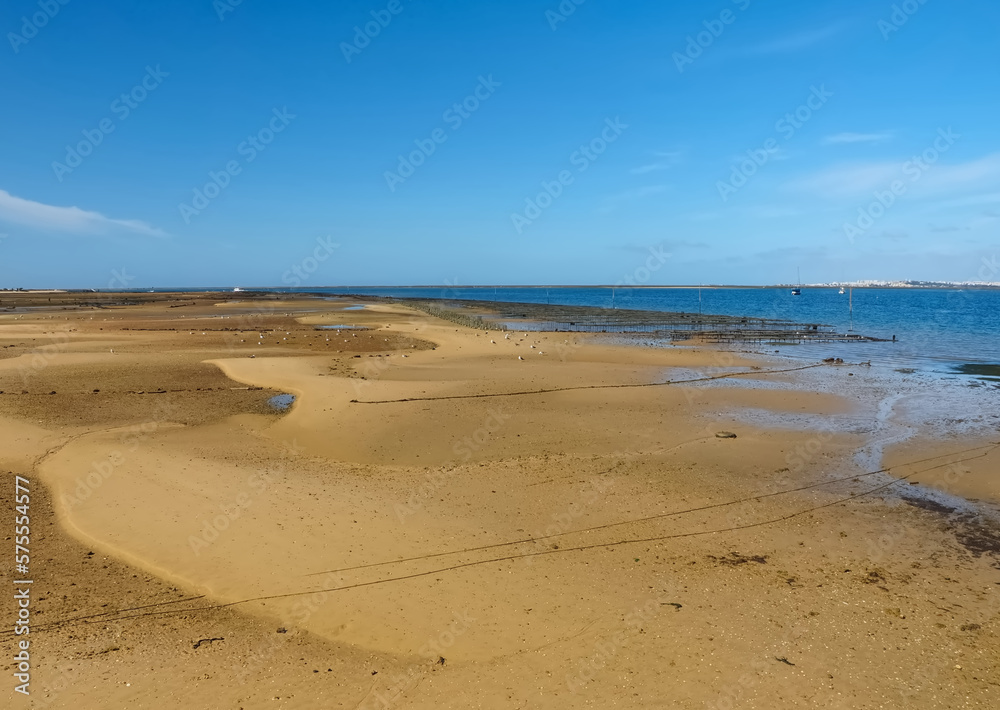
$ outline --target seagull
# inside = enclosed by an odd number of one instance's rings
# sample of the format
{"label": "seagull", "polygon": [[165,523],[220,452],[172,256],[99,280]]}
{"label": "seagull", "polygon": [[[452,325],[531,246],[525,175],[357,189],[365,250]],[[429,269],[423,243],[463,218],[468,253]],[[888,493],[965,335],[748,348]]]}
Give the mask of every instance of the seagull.
{"label": "seagull", "polygon": [[522,356],[518,356],[518,359],[523,361],[524,358]]}
{"label": "seagull", "polygon": [[491,344],[496,344],[495,340],[492,340],[491,338]]}

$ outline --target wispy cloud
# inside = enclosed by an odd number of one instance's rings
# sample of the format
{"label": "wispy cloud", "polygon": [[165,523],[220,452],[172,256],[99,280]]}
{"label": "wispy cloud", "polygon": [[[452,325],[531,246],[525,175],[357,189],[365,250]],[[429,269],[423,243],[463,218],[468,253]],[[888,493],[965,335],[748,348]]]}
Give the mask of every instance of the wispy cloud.
{"label": "wispy cloud", "polygon": [[848,26],[846,22],[839,22],[819,29],[804,31],[793,34],[746,48],[743,53],[749,55],[765,55],[794,52],[809,48],[838,34]]}
{"label": "wispy cloud", "polygon": [[900,177],[901,165],[893,162],[880,162],[837,166],[819,171],[799,179],[789,186],[795,190],[815,193],[824,197],[848,197],[885,187],[889,183]]}
{"label": "wispy cloud", "polygon": [[[983,191],[996,188],[1000,183],[1000,152],[975,160],[958,164],[934,164],[921,171],[918,180],[914,181],[911,173],[906,170],[907,162],[874,162],[835,166],[803,177],[788,185],[793,190],[811,192],[826,198],[854,197],[869,194],[874,190],[885,189],[895,180],[901,180],[916,194],[926,196],[945,195],[959,189]],[[911,172],[915,166],[911,163]]]}
{"label": "wispy cloud", "polygon": [[64,207],[50,205],[17,197],[4,190],[0,190],[0,220],[46,230],[77,234],[99,234],[114,231],[125,231],[150,236],[165,236],[163,231],[141,221],[109,218],[97,212],[83,210],[77,207]]}
{"label": "wispy cloud", "polygon": [[874,143],[879,143],[890,139],[894,136],[891,132],[871,133],[864,133],[844,132],[824,137],[822,142],[827,145],[832,144]]}
{"label": "wispy cloud", "polygon": [[[680,241],[665,241],[655,246],[665,249],[673,250],[686,249],[709,249],[710,245],[704,242]],[[651,245],[647,244],[628,243],[624,244],[617,244],[610,248],[640,254],[648,254]]]}
{"label": "wispy cloud", "polygon": [[954,225],[942,226],[937,226],[931,225],[929,229],[931,233],[950,233],[962,231],[962,228]]}
{"label": "wispy cloud", "polygon": [[747,212],[748,216],[757,218],[768,219],[777,219],[797,217],[802,216],[802,211],[798,209],[787,207],[766,205],[752,206]]}
{"label": "wispy cloud", "polygon": [[719,219],[723,216],[722,212],[716,211],[712,211],[710,212],[699,212],[688,214],[686,219],[696,222],[701,222],[714,221]]}
{"label": "wispy cloud", "polygon": [[[792,158],[792,154],[782,146],[778,145],[769,151],[767,162],[774,162],[785,161]],[[748,156],[747,153],[732,154],[729,159],[730,163],[734,166],[738,165],[747,160]]]}
{"label": "wispy cloud", "polygon": [[648,164],[634,168],[630,172],[635,175],[640,175],[658,171],[666,170],[678,164],[683,154],[679,151],[671,152],[656,152],[653,154],[658,160]]}
{"label": "wispy cloud", "polygon": [[637,201],[649,196],[662,193],[670,189],[668,185],[650,185],[630,190],[610,196],[606,197],[599,211],[604,214],[612,212],[624,204]]}
{"label": "wispy cloud", "polygon": [[969,195],[947,201],[941,206],[950,207],[962,207],[986,205],[991,205],[1000,203],[1000,192],[983,194]]}

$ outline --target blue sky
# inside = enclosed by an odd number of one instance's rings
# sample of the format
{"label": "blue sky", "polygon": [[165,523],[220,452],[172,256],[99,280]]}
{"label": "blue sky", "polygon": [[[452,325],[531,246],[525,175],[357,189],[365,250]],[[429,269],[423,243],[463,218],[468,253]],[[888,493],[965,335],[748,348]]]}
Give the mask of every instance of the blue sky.
{"label": "blue sky", "polygon": [[[184,0],[168,3],[8,0],[0,11],[1,46],[0,287],[287,286],[441,284],[611,284],[630,279],[655,284],[790,282],[801,267],[803,282],[884,278],[1000,280],[984,266],[1000,253],[999,6],[991,0],[893,2],[721,0],[683,3],[532,0],[433,3],[426,0],[344,1],[339,3]],[[644,272],[651,248],[670,257]]]}

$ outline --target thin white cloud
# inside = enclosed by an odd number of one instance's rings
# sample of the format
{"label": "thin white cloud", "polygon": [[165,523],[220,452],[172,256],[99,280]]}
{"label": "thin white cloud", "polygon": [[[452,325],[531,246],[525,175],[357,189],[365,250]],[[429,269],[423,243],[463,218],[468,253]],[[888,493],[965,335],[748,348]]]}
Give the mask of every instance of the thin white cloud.
{"label": "thin white cloud", "polygon": [[653,163],[641,166],[632,169],[630,174],[638,175],[647,174],[651,172],[659,171],[668,169],[672,166],[667,163]]}
{"label": "thin white cloud", "polygon": [[891,132],[873,133],[865,133],[844,132],[837,134],[828,136],[823,139],[823,144],[842,144],[865,143],[879,143],[890,139],[894,136]]}
{"label": "thin white cloud", "polygon": [[688,221],[701,222],[712,221],[720,219],[723,216],[721,212],[715,211],[713,212],[698,212],[687,215]]}
{"label": "thin white cloud", "polygon": [[662,193],[670,189],[668,185],[650,185],[630,190],[605,198],[604,203],[599,211],[602,213],[608,213],[613,211],[625,203],[637,201],[649,196]]}
{"label": "thin white cloud", "polygon": [[[780,145],[769,151],[768,162],[785,161],[791,159],[792,155],[784,147]],[[748,153],[733,154],[729,160],[734,167],[748,160]]]}
{"label": "thin white cloud", "polygon": [[899,178],[901,171],[901,165],[893,162],[883,162],[838,166],[820,171],[797,180],[791,185],[794,189],[818,194],[824,197],[839,197],[852,196],[862,193],[867,193],[874,189],[883,188],[894,180]]}
{"label": "thin white cloud", "polygon": [[940,205],[943,207],[971,207],[987,205],[992,205],[1000,203],[1000,192],[970,195],[945,201]]}
{"label": "thin white cloud", "polygon": [[0,188],[0,220],[40,229],[77,234],[96,234],[122,230],[149,236],[164,236],[164,232],[142,221],[115,219],[107,217],[97,212],[83,210],[77,207],[63,207],[50,205],[17,197]]}
{"label": "thin white cloud", "polygon": [[747,212],[748,216],[765,219],[777,219],[797,217],[802,215],[802,211],[798,209],[788,207],[765,205],[751,207]]}
{"label": "thin white cloud", "polygon": [[678,164],[682,155],[680,151],[672,152],[655,152],[653,155],[661,159],[655,162],[634,168],[630,172],[635,175],[647,174],[651,172],[666,170]]}
{"label": "thin white cloud", "polygon": [[[836,166],[801,178],[788,185],[793,190],[810,192],[825,198],[853,197],[870,194],[873,190],[885,190],[894,180],[901,180],[910,192],[924,196],[946,195],[960,189],[981,192],[997,188],[1000,184],[1000,152],[975,160],[958,164],[931,163],[922,171],[915,163],[887,161]],[[913,176],[918,173],[920,178],[914,181]]]}
{"label": "thin white cloud", "polygon": [[838,34],[847,27],[847,23],[839,22],[820,29],[800,32],[747,48],[744,53],[750,55],[766,55],[799,51],[810,47]]}

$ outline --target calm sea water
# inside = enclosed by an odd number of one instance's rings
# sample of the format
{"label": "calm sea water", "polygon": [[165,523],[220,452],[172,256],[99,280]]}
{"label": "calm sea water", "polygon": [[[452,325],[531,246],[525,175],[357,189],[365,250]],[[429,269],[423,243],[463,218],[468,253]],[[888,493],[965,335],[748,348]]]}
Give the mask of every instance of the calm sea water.
{"label": "calm sea water", "polygon": [[[901,367],[911,367],[951,374],[963,365],[1000,364],[1000,290],[854,288],[853,294],[853,326],[856,333],[890,339],[895,335],[897,343],[812,344],[780,347],[782,355],[812,358],[819,354],[871,361]],[[831,288],[803,289],[802,296],[792,296],[788,288],[704,289],[653,288],[617,289],[614,294],[614,305],[619,308],[697,313],[699,309],[706,314],[776,318],[799,322],[828,324],[845,333],[852,326],[848,295]],[[471,300],[485,300],[607,307],[612,306],[612,289],[603,287],[553,288],[518,287],[510,288],[481,287],[477,288],[377,288],[315,289],[318,293]]]}

